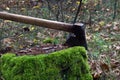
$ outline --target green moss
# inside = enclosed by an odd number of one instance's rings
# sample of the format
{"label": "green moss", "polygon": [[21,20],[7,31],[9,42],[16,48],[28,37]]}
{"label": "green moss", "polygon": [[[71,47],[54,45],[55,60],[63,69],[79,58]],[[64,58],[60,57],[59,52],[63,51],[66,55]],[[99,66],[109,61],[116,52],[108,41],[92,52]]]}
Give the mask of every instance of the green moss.
{"label": "green moss", "polygon": [[20,56],[16,56],[13,54],[9,53],[5,54],[0,58],[1,63],[1,71],[2,75],[5,79],[6,80],[92,80],[92,77],[89,70],[89,66],[87,60],[86,50],[82,47],[72,47],[67,49],[55,52],[48,54],[43,54],[35,56],[29,55]]}

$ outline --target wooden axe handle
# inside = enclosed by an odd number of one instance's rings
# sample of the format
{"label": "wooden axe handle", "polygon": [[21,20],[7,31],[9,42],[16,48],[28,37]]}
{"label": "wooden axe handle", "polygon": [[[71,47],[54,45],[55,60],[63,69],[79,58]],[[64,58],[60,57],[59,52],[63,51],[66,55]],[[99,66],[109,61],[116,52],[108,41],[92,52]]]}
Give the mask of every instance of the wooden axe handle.
{"label": "wooden axe handle", "polygon": [[74,25],[67,23],[61,22],[49,20],[38,18],[27,16],[26,16],[15,14],[10,13],[6,12],[0,12],[0,18],[2,19],[14,21],[24,23],[38,26],[52,29],[64,31],[68,32],[72,32],[72,26]]}

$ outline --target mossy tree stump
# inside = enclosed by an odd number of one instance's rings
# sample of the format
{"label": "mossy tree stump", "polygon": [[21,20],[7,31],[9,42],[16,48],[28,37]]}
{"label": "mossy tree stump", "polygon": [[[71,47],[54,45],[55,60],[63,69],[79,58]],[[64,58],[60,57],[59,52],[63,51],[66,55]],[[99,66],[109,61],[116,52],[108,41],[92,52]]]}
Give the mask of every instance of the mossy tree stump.
{"label": "mossy tree stump", "polygon": [[43,54],[37,55],[36,56],[32,55],[16,56],[16,55],[12,53],[8,53],[1,56],[0,61],[0,72],[2,73],[2,77],[6,80],[92,80],[92,78],[91,74],[89,70],[89,67],[87,59],[86,50],[82,47],[74,47],[70,48],[55,52],[47,54]]}

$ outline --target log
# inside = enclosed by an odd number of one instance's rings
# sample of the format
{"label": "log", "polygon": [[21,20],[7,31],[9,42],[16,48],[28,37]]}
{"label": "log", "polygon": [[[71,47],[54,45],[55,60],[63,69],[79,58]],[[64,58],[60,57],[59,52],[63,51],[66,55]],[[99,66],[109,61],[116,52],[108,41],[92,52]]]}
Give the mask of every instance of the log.
{"label": "log", "polygon": [[68,32],[72,32],[72,29],[73,25],[68,23],[61,22],[49,20],[38,18],[27,16],[15,14],[10,13],[6,12],[0,12],[0,18],[2,19],[14,21],[24,23],[38,26],[52,29],[64,31]]}

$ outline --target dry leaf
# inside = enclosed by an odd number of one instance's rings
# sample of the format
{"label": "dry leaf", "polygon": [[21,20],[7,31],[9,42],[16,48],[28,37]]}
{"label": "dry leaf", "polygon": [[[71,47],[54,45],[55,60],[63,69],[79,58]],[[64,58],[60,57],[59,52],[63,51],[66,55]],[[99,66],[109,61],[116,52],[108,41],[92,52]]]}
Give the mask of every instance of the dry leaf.
{"label": "dry leaf", "polygon": [[100,66],[103,71],[109,71],[109,65],[103,62],[100,62]]}
{"label": "dry leaf", "polygon": [[114,25],[113,30],[118,31],[119,29],[119,27],[118,26],[115,26]]}
{"label": "dry leaf", "polygon": [[100,78],[100,74],[97,72],[95,72],[95,74],[93,76],[94,79],[96,79]]}

